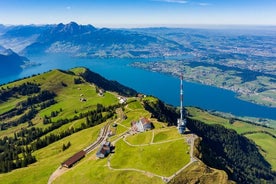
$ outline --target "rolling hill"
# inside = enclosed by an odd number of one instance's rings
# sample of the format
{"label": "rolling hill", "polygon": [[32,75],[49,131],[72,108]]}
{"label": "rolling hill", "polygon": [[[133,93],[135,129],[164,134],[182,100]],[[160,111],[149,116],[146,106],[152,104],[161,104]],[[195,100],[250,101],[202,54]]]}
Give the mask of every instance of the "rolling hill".
{"label": "rolling hill", "polygon": [[[178,115],[175,108],[167,105],[155,97],[140,95],[134,90],[112,81],[105,79],[99,75],[85,68],[75,68],[68,71],[54,70],[4,85],[0,86],[0,180],[4,183],[46,183],[52,177],[51,183],[137,183],[179,183],[183,182],[194,183],[208,181],[216,183],[232,183],[229,178],[246,183],[258,177],[262,180],[275,181],[271,167],[263,158],[254,143],[249,141],[243,136],[225,128],[218,127],[212,128],[210,124],[224,123],[225,127],[236,130],[240,133],[250,133],[242,126],[251,126],[250,130],[261,130],[255,134],[248,134],[248,137],[255,141],[261,151],[265,151],[264,155],[274,170],[273,151],[263,147],[265,141],[261,141],[259,134],[262,129],[275,135],[275,130],[240,121],[228,125],[227,119],[214,116],[196,108],[189,108],[189,126],[191,131],[199,134],[204,139],[197,139],[193,132],[182,135],[178,134],[177,129],[173,125]],[[202,128],[217,138],[221,131],[238,139],[247,148],[239,150],[238,160],[244,156],[257,158],[253,164],[245,159],[244,163],[254,171],[263,171],[255,173],[247,170],[243,171],[235,170],[235,175],[226,169],[236,168],[229,164],[229,168],[222,170],[211,168],[212,164],[203,154],[209,155],[208,151],[204,150],[206,143],[216,143],[211,136],[202,136],[201,132]],[[110,126],[110,135],[108,139],[115,147],[114,153],[103,159],[96,159],[97,148],[93,150],[70,169],[60,168],[60,164],[73,155],[98,140],[99,134],[105,126]],[[132,122],[137,120],[144,117],[151,121],[155,128],[149,131],[133,134],[129,130]],[[226,163],[233,158],[223,155],[219,157]],[[229,146],[226,137],[221,145]],[[122,97],[127,99],[125,103],[119,103]],[[219,156],[220,152],[214,151],[214,156]],[[271,145],[275,143],[275,139],[271,139]],[[204,160],[209,166],[205,165],[200,159]],[[239,175],[243,180],[234,177]],[[255,150],[248,154],[247,150]],[[243,177],[243,173],[251,175]],[[265,165],[266,169],[262,169]]]}

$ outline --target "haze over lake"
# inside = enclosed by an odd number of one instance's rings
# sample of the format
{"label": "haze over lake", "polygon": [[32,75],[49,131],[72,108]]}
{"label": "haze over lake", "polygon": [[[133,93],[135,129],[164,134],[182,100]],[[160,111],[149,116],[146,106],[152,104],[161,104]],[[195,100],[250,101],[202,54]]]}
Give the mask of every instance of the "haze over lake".
{"label": "haze over lake", "polygon": [[[30,76],[34,74],[42,73],[52,69],[69,69],[74,67],[83,66],[88,68],[98,73],[111,80],[115,80],[142,93],[155,96],[166,102],[175,106],[179,106],[179,79],[171,76],[155,72],[152,72],[130,66],[131,63],[137,61],[142,61],[146,62],[153,59],[91,59],[75,58],[64,55],[40,55],[42,56],[28,57],[31,61],[39,63],[41,65],[26,68],[20,73],[16,75],[12,75],[1,77],[0,82],[2,84],[24,77]],[[234,93],[232,92],[217,88],[196,83],[184,82],[184,106],[195,106],[210,110],[214,110],[224,112],[231,113],[238,116],[249,116],[263,118],[276,119],[276,108],[272,108],[259,105],[237,99]]]}

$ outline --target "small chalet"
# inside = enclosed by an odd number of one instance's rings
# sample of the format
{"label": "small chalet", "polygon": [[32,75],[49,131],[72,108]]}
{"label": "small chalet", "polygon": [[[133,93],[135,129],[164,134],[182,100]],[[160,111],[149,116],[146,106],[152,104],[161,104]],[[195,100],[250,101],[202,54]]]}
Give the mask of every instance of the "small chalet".
{"label": "small chalet", "polygon": [[98,92],[99,97],[100,96],[104,96],[105,91],[103,89],[99,89]]}
{"label": "small chalet", "polygon": [[81,159],[85,157],[86,152],[82,150],[81,151],[75,154],[60,165],[64,166],[62,167],[70,168],[76,163],[81,160]]}
{"label": "small chalet", "polygon": [[97,157],[99,158],[103,158],[107,157],[114,148],[111,144],[112,143],[107,141],[101,145],[97,153],[96,154]]}
{"label": "small chalet", "polygon": [[153,129],[154,128],[152,123],[146,118],[142,117],[144,118],[140,118],[139,121],[133,122],[131,124],[132,130],[138,132],[142,132]]}
{"label": "small chalet", "polygon": [[127,102],[127,98],[123,97],[119,96],[121,97],[118,97],[118,98],[120,104],[125,104]]}

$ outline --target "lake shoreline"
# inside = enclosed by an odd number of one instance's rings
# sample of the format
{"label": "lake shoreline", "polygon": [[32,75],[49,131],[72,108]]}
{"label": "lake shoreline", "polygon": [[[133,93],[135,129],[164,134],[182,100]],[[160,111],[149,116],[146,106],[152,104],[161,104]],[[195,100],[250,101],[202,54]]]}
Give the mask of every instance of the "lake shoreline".
{"label": "lake shoreline", "polygon": [[[0,79],[0,83],[5,83],[36,74],[45,72],[54,69],[58,69],[67,70],[72,68],[81,66],[86,67],[110,80],[115,80],[126,86],[130,87],[142,93],[155,96],[168,104],[175,106],[179,106],[179,79],[171,75],[148,71],[143,69],[133,67],[129,65],[138,59],[96,59],[74,58],[64,55],[59,55],[49,54],[30,58],[32,62],[36,62],[40,64],[36,66],[27,68],[17,75],[6,76],[6,77]],[[184,106],[195,106],[200,108],[228,113],[241,117],[251,117],[264,118],[276,120],[276,108],[268,107],[255,104],[238,99],[234,92],[219,88],[191,82],[184,81]]]}

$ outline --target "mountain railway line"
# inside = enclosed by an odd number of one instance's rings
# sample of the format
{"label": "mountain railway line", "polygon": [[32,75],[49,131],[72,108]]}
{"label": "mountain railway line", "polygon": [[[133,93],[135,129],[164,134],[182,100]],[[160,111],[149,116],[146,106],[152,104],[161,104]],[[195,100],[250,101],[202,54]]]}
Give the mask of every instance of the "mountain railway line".
{"label": "mountain railway line", "polygon": [[[83,152],[83,157],[92,151],[105,140],[108,135],[109,125],[110,127],[111,121],[109,121],[101,130],[100,134],[97,140],[93,143],[84,149],[80,151],[81,152]],[[62,165],[58,167],[51,175],[48,180],[48,184],[50,184],[57,178],[68,170],[63,165],[65,163],[77,154],[80,153],[78,152],[74,155],[66,160],[66,161],[62,163]],[[80,159],[77,159],[72,165],[72,166],[77,163]],[[68,166],[67,168],[69,168]]]}
{"label": "mountain railway line", "polygon": [[83,150],[84,152],[85,150],[86,154],[90,153],[92,151],[100,144],[105,140],[108,134],[109,127],[111,123],[112,122],[108,122],[103,128],[101,131],[101,133],[99,137],[96,142],[93,143]]}

